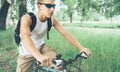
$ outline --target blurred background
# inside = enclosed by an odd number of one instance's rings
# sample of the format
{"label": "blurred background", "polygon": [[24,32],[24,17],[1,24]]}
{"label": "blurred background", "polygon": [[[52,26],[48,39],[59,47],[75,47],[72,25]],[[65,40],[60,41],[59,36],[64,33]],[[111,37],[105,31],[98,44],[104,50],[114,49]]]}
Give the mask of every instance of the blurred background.
{"label": "blurred background", "polygon": [[[55,0],[56,6],[54,15],[64,27],[66,29],[74,35],[79,41],[83,46],[87,47],[91,50],[92,54],[91,55],[88,59],[83,61],[82,66],[83,71],[86,72],[120,72],[120,57],[119,53],[120,49],[120,22],[120,0]],[[36,1],[37,0],[0,0],[0,72],[15,72],[16,68],[16,62],[18,53],[18,49],[14,41],[14,35],[13,37],[15,27],[18,21],[22,15],[28,12],[37,12]],[[70,44],[53,28],[50,32],[50,40],[45,40],[47,44],[51,46],[53,48],[61,53],[66,58],[68,58],[75,55],[78,51]]]}

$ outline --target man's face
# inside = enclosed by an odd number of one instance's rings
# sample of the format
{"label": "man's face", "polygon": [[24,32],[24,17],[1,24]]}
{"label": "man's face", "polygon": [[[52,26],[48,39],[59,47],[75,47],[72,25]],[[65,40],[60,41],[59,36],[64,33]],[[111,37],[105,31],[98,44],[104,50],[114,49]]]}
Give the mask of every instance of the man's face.
{"label": "man's face", "polygon": [[49,18],[53,15],[55,6],[54,1],[55,0],[45,0],[42,2],[37,4],[41,6],[38,7],[38,9],[40,12],[41,14],[42,12],[42,15],[48,18]]}

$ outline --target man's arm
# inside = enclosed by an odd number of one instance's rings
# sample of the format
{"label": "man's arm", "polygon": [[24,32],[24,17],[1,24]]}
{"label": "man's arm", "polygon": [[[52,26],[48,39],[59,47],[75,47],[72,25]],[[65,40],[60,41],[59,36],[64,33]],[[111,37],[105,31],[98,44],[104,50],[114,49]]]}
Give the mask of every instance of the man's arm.
{"label": "man's arm", "polygon": [[[42,63],[42,65],[46,65],[50,64],[50,58],[46,56],[41,55],[41,54],[37,48],[35,46],[30,36],[30,26],[32,21],[29,15],[27,14],[23,16],[21,20],[20,32],[21,36],[21,40],[23,43],[25,49],[29,51],[29,53],[33,56],[39,61]],[[47,62],[46,63],[46,61],[47,61]],[[48,61],[49,61],[49,62],[48,63]],[[44,63],[45,64],[43,64],[43,63]]]}
{"label": "man's arm", "polygon": [[53,17],[53,21],[55,29],[59,32],[72,44],[77,48],[78,48],[78,51],[79,49],[81,53],[82,51],[86,52],[89,57],[90,51],[90,50],[86,48],[83,47],[73,35],[70,34],[72,33],[70,33],[63,28],[58,21],[54,18]]}

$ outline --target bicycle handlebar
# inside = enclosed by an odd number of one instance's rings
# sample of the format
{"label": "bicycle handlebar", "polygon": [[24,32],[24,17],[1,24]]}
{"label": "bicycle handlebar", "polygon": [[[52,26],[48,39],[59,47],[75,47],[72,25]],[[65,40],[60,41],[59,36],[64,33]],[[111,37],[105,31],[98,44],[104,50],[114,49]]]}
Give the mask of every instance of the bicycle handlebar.
{"label": "bicycle handlebar", "polygon": [[87,59],[88,56],[87,55],[85,52],[81,52],[81,53],[76,55],[73,59],[70,59],[66,60],[62,58],[61,54],[58,54],[55,59],[51,60],[53,61],[51,62],[57,66],[61,66],[59,65],[66,66],[68,64],[70,64],[75,61],[80,57],[83,59]]}
{"label": "bicycle handlebar", "polygon": [[[87,59],[88,56],[87,55],[85,52],[81,52],[81,53],[76,55],[74,58],[70,59],[67,60],[63,59],[61,54],[57,54],[56,56],[57,57],[53,59],[52,62],[54,65],[58,66],[62,66],[64,68],[62,69],[67,69],[67,65],[70,64],[71,64],[79,58],[79,57],[83,59]],[[35,71],[38,70],[41,63],[36,60],[34,60],[35,62],[35,64],[33,64],[33,68],[34,68],[33,72],[37,72]],[[49,68],[43,67],[41,69],[49,71],[50,69],[50,71],[54,69],[47,67]],[[57,72],[56,70],[55,72]]]}
{"label": "bicycle handlebar", "polygon": [[[87,59],[88,56],[87,55],[85,52],[81,52],[81,53],[76,55],[74,58],[70,59],[67,60],[63,59],[61,54],[57,54],[56,57],[57,58],[53,58],[52,63],[57,66],[63,65],[62,66],[66,65],[65,66],[68,64],[70,64],[77,60],[79,57],[83,59]],[[37,64],[41,64],[41,63],[37,61]]]}

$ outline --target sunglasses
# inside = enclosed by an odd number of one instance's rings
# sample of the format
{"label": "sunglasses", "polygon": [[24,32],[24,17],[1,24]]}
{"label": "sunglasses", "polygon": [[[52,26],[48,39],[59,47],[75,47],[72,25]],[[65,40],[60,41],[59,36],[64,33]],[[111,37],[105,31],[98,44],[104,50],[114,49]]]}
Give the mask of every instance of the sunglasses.
{"label": "sunglasses", "polygon": [[55,8],[56,5],[55,4],[43,3],[37,3],[40,4],[44,5],[48,8],[53,8],[51,7]]}

